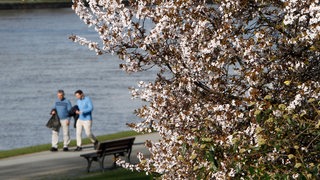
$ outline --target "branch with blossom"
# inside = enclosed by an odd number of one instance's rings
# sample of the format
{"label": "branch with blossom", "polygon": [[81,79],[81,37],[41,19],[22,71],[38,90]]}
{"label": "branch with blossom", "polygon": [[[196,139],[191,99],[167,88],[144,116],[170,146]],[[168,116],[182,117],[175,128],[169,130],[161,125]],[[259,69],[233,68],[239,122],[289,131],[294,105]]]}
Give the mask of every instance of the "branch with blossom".
{"label": "branch with blossom", "polygon": [[159,174],[163,179],[221,179],[240,178],[259,179],[263,178],[278,179],[302,178],[313,179],[319,178],[320,161],[319,116],[320,101],[319,97],[320,63],[320,0],[301,1],[289,0],[250,1],[246,0],[198,1],[188,0],[163,1],[151,0],[128,1],[127,7],[118,0],[88,0],[86,4],[81,0],[73,0],[73,10],[85,23],[94,28],[100,38],[101,42],[92,42],[77,36],[72,36],[71,39],[94,50],[99,54],[112,53],[116,55],[122,60],[121,68],[128,72],[136,72],[154,68],[158,69],[158,75],[153,82],[139,82],[138,87],[131,89],[133,98],[139,98],[147,104],[136,110],[136,114],[144,120],[140,123],[129,125],[138,132],[151,132],[150,126],[161,135],[161,139],[157,142],[146,141],[146,146],[152,155],[149,159],[139,154],[140,163],[135,165],[118,160],[118,164],[131,169]]}

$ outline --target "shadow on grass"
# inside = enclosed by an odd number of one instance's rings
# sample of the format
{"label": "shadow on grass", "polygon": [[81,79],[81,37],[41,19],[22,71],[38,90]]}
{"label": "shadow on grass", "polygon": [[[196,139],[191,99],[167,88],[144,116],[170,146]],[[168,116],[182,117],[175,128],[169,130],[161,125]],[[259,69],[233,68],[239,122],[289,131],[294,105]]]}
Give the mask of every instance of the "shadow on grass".
{"label": "shadow on grass", "polygon": [[108,179],[117,180],[152,180],[154,176],[150,175],[146,175],[146,173],[144,172],[131,171],[123,168],[118,167],[116,168],[107,169],[103,172],[101,172],[87,173],[89,174],[85,176],[78,179],[85,180],[104,180]]}

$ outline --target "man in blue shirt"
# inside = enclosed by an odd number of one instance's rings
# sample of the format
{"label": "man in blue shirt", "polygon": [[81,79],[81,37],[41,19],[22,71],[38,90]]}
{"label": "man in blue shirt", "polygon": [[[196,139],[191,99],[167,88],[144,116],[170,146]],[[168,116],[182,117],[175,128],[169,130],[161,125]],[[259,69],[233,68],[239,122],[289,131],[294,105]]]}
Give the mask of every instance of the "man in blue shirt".
{"label": "man in blue shirt", "polygon": [[91,141],[94,145],[95,150],[96,149],[98,144],[98,141],[91,131],[92,123],[92,117],[93,105],[91,100],[89,97],[85,96],[82,90],[78,90],[74,93],[77,99],[77,103],[79,110],[80,111],[76,111],[76,114],[79,114],[79,117],[77,121],[76,127],[76,131],[77,149],[76,147],[75,151],[81,151],[82,149],[82,136],[81,138],[82,133],[82,129],[83,127],[87,136]]}
{"label": "man in blue shirt", "polygon": [[[57,94],[57,98],[53,106],[51,113],[51,115],[55,114],[56,111],[60,120],[61,125],[63,132],[63,151],[68,151],[68,146],[70,142],[69,126],[70,122],[69,112],[71,109],[71,102],[63,96],[65,96],[65,95],[63,90],[58,90]],[[57,151],[58,149],[59,131],[60,129],[56,130],[58,131],[52,130],[52,146],[51,151]]]}

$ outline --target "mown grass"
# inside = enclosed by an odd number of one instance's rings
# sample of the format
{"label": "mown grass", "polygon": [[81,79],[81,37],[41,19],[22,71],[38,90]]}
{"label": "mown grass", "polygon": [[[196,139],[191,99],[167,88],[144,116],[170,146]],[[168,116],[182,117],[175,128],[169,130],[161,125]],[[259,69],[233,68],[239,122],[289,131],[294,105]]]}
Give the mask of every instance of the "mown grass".
{"label": "mown grass", "polygon": [[[51,147],[51,144],[45,144],[41,145],[33,146],[21,148],[16,149],[0,151],[0,159],[15,156],[27,154],[44,151],[48,151]],[[99,136],[97,136],[97,139],[100,141],[110,140],[115,139],[132,136],[138,135],[138,133],[134,131],[124,131],[122,132]],[[83,145],[90,144],[91,144],[91,142],[88,138],[84,138],[86,139],[83,139]],[[72,146],[76,146],[76,140],[72,140],[69,146],[72,147]],[[58,147],[62,147],[62,142],[60,142]]]}
{"label": "mown grass", "polygon": [[151,175],[146,175],[146,173],[144,172],[131,171],[123,168],[117,168],[115,169],[106,171],[102,173],[93,173],[93,174],[78,178],[78,179],[85,180],[104,180],[108,179],[117,180],[152,180],[154,177]]}

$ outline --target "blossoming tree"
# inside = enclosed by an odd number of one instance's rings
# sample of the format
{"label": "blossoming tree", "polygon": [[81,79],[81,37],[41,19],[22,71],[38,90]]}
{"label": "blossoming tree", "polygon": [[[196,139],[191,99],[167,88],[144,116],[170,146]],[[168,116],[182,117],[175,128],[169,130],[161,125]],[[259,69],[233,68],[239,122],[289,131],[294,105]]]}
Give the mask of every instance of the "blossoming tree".
{"label": "blossoming tree", "polygon": [[87,24],[93,27],[102,41],[94,42],[75,35],[70,37],[74,41],[87,46],[98,54],[113,53],[123,60],[121,68],[128,72],[144,71],[154,67],[158,71],[156,79],[152,82],[140,82],[138,87],[132,90],[133,97],[139,98],[148,103],[136,111],[137,115],[143,119],[141,123],[129,125],[138,131],[150,131],[150,126],[160,134],[161,138],[159,142],[146,141],[146,145],[151,153],[151,157],[145,157],[139,153],[140,163],[136,165],[125,164],[122,160],[117,163],[126,167],[158,174],[164,179],[196,179],[263,178],[319,178],[320,158],[320,101],[319,97],[320,63],[320,0],[219,0],[215,1],[193,0],[129,0],[124,3],[119,0],[74,0],[73,8],[78,16]]}

